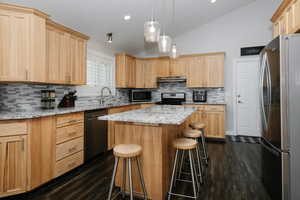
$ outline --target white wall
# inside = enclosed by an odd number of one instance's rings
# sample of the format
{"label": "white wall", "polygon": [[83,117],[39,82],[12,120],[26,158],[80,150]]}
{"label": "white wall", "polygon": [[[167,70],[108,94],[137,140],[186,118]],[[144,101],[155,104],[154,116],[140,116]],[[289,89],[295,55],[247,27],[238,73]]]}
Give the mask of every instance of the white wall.
{"label": "white wall", "polygon": [[[233,119],[233,64],[233,60],[239,57],[241,47],[265,45],[272,39],[272,26],[270,19],[272,15],[278,7],[281,1],[282,0],[256,0],[256,1],[246,6],[233,11],[209,23],[175,38],[175,42],[177,43],[178,49],[181,54],[216,52],[226,52],[225,69],[225,85],[226,99],[228,104],[227,109],[227,131],[232,131],[234,126]],[[144,52],[136,56],[149,56]]]}

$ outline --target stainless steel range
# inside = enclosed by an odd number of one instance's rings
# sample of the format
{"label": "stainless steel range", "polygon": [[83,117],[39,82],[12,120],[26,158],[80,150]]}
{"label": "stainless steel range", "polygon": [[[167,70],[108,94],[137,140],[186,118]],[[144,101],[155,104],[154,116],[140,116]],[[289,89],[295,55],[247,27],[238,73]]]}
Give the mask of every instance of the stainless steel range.
{"label": "stainless steel range", "polygon": [[174,92],[176,93],[161,93],[161,101],[156,103],[156,104],[161,105],[182,105],[186,100],[186,94],[184,93],[177,92],[179,93]]}

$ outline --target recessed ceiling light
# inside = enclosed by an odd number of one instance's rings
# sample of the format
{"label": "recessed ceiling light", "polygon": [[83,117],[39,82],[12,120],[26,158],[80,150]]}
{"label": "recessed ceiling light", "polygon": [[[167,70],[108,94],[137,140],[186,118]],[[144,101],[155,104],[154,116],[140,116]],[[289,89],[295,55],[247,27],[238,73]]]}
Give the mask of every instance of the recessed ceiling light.
{"label": "recessed ceiling light", "polygon": [[215,0],[211,0],[211,3],[215,3],[217,1]]}
{"label": "recessed ceiling light", "polygon": [[127,21],[131,19],[131,16],[129,15],[125,15],[124,18],[125,21]]}

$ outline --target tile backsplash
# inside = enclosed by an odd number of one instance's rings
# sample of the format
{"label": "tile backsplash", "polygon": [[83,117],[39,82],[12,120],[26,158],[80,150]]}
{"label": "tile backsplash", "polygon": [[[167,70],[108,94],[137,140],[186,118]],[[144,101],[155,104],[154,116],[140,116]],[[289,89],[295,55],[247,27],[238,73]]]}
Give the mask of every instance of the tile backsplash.
{"label": "tile backsplash", "polygon": [[[0,111],[17,112],[22,112],[38,110],[41,108],[41,90],[46,89],[52,89],[56,91],[56,97],[57,95],[56,103],[57,105],[62,98],[65,91],[71,90],[75,90],[77,88],[75,86],[53,85],[31,84],[17,83],[10,83],[6,84],[0,84]],[[166,92],[185,92],[186,94],[187,102],[192,102],[192,96],[193,88],[187,88],[185,83],[160,83],[159,88],[157,89],[152,89],[153,102],[161,101],[161,93]],[[112,104],[125,103],[129,101],[128,96],[128,89],[116,89],[116,95],[112,97],[104,97],[105,104]],[[208,91],[207,103],[224,103],[225,99],[224,88],[210,88],[206,90]],[[78,97],[78,100],[76,102],[76,106],[83,106],[88,105],[99,104],[100,96],[92,96],[88,97]]]}

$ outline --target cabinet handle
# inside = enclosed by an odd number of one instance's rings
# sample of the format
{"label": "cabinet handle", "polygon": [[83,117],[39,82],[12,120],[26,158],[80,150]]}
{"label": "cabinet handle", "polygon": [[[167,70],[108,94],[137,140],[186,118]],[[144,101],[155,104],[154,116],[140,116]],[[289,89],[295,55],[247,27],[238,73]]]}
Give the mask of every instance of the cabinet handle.
{"label": "cabinet handle", "polygon": [[76,166],[76,162],[71,162],[73,163],[68,164],[68,168],[70,168]]}
{"label": "cabinet handle", "polygon": [[22,138],[21,143],[21,149],[24,153],[25,149],[25,142],[24,138]]}
{"label": "cabinet handle", "polygon": [[73,132],[71,132],[67,135],[70,137],[71,137],[77,134],[77,132],[75,131]]}
{"label": "cabinet handle", "polygon": [[77,120],[71,120],[68,122],[73,123],[77,122]]}
{"label": "cabinet handle", "polygon": [[25,72],[26,80],[30,79],[29,78],[28,71],[26,68]]}
{"label": "cabinet handle", "polygon": [[77,146],[73,147],[68,150],[69,152],[70,153],[76,150],[77,148],[75,147]]}

